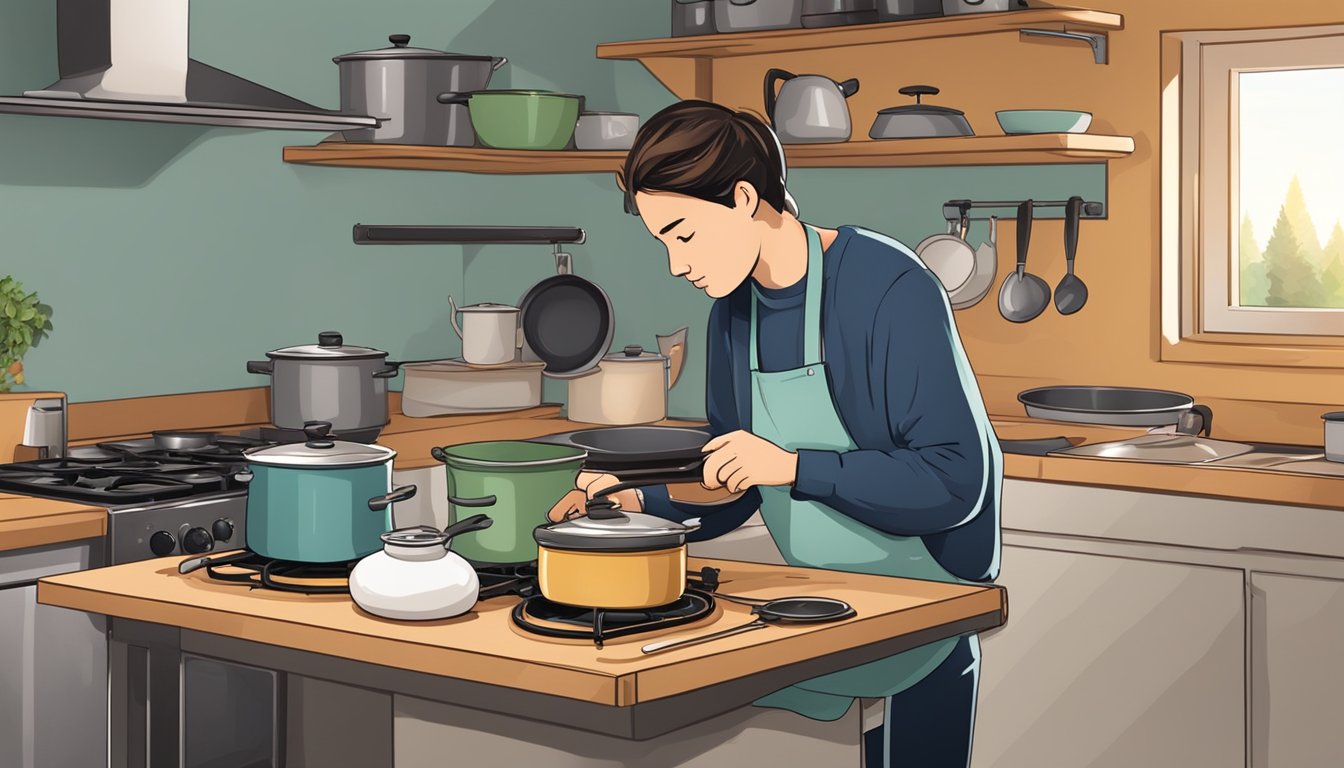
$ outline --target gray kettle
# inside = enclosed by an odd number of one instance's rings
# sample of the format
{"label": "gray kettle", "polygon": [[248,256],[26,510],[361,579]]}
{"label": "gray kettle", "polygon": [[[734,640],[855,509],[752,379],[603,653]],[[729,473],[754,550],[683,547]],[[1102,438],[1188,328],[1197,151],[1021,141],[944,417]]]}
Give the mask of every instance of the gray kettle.
{"label": "gray kettle", "polygon": [[[846,99],[859,91],[858,79],[849,79],[839,83],[827,77],[819,75],[796,75],[781,69],[772,68],[767,71],[764,81],[764,99],[766,111],[781,143],[818,143],[847,141],[851,134],[851,121]],[[775,85],[780,81],[784,82],[776,94]]]}

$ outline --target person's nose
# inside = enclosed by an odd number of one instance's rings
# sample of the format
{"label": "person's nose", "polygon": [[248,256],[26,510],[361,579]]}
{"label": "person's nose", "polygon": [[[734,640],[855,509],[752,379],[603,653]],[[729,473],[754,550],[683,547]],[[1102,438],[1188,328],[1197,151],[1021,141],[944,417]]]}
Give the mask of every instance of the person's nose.
{"label": "person's nose", "polygon": [[685,261],[669,253],[669,270],[672,276],[677,277],[682,277],[690,272],[690,266]]}

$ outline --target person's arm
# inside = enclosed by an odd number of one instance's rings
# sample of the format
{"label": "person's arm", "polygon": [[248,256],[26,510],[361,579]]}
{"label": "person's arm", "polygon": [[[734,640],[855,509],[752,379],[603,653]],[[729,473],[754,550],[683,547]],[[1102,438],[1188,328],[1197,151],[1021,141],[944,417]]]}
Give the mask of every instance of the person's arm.
{"label": "person's arm", "polygon": [[791,494],[796,499],[821,502],[868,525],[896,536],[926,535],[951,529],[970,521],[979,510],[989,485],[993,432],[981,415],[976,380],[960,348],[950,310],[935,278],[924,270],[913,270],[897,279],[879,306],[868,359],[870,388],[884,396],[889,415],[887,427],[898,449],[841,451],[798,450],[797,475]]}
{"label": "person's arm", "polygon": [[[710,434],[716,436],[740,429],[741,419],[736,406],[730,361],[731,349],[729,334],[730,314],[727,299],[714,303],[709,316],[707,339],[706,408]],[[737,498],[716,504],[686,504],[672,500],[665,485],[642,487],[645,512],[667,519],[679,521],[701,517],[701,528],[688,536],[688,540],[697,541],[715,538],[738,528],[760,508],[760,494],[754,487]]]}

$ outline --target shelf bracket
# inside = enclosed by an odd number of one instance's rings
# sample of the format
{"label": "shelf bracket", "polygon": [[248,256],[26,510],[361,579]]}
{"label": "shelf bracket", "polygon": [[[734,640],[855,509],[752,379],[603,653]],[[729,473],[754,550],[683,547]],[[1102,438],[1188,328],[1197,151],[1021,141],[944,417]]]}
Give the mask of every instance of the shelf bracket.
{"label": "shelf bracket", "polygon": [[1090,33],[1029,28],[1022,28],[1018,30],[1022,36],[1031,36],[1050,37],[1085,42],[1091,46],[1095,64],[1108,64],[1108,36],[1104,33]]}

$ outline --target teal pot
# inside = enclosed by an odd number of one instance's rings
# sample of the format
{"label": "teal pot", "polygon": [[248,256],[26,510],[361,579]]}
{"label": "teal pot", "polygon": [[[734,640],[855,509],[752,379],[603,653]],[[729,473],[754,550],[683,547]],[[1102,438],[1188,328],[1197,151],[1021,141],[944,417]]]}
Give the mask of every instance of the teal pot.
{"label": "teal pot", "polygon": [[313,563],[332,563],[356,560],[383,548],[382,534],[393,529],[393,503],[414,497],[416,486],[391,487],[394,452],[387,447],[327,439],[328,423],[310,423],[305,429],[309,438],[307,442],[251,449],[245,452],[250,468],[238,478],[248,482],[246,534],[249,547],[262,556],[283,560]]}
{"label": "teal pot", "polygon": [[580,109],[581,97],[576,95],[530,90],[483,90],[470,93],[441,93],[437,100],[445,104],[467,104],[473,128],[481,144],[490,148],[507,149],[564,150],[574,135]]}
{"label": "teal pot", "polygon": [[[464,444],[432,449],[431,454],[445,464],[453,522],[476,512],[486,514],[494,521],[491,527],[452,541],[452,550],[473,563],[497,565],[530,563],[538,559],[538,548],[532,532],[538,527],[551,524],[546,515],[556,502],[576,487],[576,480],[587,454],[584,450],[568,446],[522,441],[495,441]],[[465,507],[471,510],[466,513],[459,511]]]}

